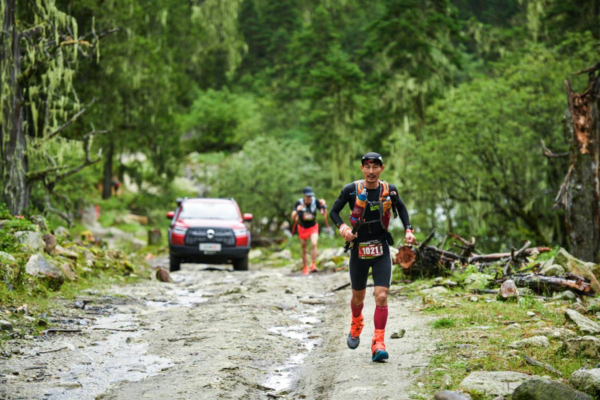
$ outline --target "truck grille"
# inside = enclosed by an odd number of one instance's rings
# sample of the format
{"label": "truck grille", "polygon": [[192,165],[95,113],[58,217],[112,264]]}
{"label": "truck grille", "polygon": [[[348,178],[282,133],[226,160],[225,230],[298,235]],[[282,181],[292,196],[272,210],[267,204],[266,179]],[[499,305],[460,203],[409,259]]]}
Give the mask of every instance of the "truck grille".
{"label": "truck grille", "polygon": [[[187,232],[185,238],[185,245],[197,245],[201,243],[220,243],[224,246],[235,246],[236,240],[232,229],[222,228],[190,228]],[[209,239],[208,236],[208,231],[210,230],[214,231],[214,236]]]}

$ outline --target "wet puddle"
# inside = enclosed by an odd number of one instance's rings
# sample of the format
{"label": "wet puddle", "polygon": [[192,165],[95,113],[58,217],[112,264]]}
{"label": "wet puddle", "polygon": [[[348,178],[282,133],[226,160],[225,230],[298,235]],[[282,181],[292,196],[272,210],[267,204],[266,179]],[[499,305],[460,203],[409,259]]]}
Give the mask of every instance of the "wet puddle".
{"label": "wet puddle", "polygon": [[[65,370],[60,370],[55,374],[60,380],[56,385],[45,392],[46,399],[71,399],[94,398],[107,390],[111,384],[123,381],[137,381],[159,373],[163,370],[172,366],[172,362],[168,359],[146,353],[148,349],[148,343],[137,340],[144,333],[130,315],[124,314],[117,314],[99,319],[92,329],[115,330],[103,340],[95,342],[91,345],[77,350],[68,356],[77,361]],[[124,331],[136,329],[132,332]]]}
{"label": "wet puddle", "polygon": [[282,365],[275,367],[267,377],[263,385],[276,391],[281,391],[290,388],[299,369],[310,352],[320,343],[320,339],[312,338],[309,333],[321,320],[315,317],[324,310],[324,306],[312,307],[308,312],[291,316],[291,318],[298,320],[301,324],[285,327],[274,327],[267,329],[271,332],[285,337],[297,340],[305,351],[293,355]]}

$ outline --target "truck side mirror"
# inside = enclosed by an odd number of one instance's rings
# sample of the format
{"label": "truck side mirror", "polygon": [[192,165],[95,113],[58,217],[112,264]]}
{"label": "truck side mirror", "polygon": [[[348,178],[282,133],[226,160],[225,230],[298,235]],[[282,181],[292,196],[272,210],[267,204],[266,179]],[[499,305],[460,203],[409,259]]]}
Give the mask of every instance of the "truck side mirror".
{"label": "truck side mirror", "polygon": [[244,213],[243,216],[243,220],[246,222],[251,222],[253,219],[253,215],[249,213]]}
{"label": "truck side mirror", "polygon": [[167,219],[173,219],[175,215],[175,212],[173,211],[171,211],[166,214]]}

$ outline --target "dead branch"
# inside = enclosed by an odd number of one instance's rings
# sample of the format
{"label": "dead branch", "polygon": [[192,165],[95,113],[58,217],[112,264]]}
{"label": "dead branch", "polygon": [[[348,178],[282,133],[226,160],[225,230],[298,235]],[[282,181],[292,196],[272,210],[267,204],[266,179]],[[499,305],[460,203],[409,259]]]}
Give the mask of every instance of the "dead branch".
{"label": "dead branch", "polygon": [[563,376],[561,372],[553,367],[549,364],[543,363],[525,355],[523,357],[528,364],[540,367],[561,377]]}
{"label": "dead branch", "polygon": [[505,266],[503,270],[504,276],[508,275],[509,270],[511,265],[514,265],[518,257],[531,245],[531,241],[526,241],[522,248],[515,253],[514,254],[514,250],[515,249],[511,250],[511,257],[510,259]]}
{"label": "dead branch", "polygon": [[[50,140],[58,135],[58,134],[71,125],[95,102],[95,99],[92,99],[92,100],[88,105],[84,107],[62,125],[55,130],[47,136],[46,136],[44,140],[46,141]],[[37,146],[39,146],[44,141],[40,141]]]}
{"label": "dead branch", "polygon": [[556,153],[552,152],[551,150],[547,148],[543,139],[542,138],[541,142],[543,153],[544,156],[548,158],[560,158],[569,156],[570,152]]}

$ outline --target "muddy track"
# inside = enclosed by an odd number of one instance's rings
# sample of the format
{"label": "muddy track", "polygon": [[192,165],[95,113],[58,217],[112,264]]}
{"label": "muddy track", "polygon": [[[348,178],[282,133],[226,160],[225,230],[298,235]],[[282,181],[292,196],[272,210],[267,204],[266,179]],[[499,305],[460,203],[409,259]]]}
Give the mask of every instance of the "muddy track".
{"label": "muddy track", "polygon": [[366,325],[361,346],[353,351],[346,347],[345,338],[349,324],[349,289],[333,293],[332,289],[347,282],[347,273],[317,274],[306,277],[291,273],[288,269],[255,269],[249,272],[233,272],[225,269],[207,270],[198,265],[184,265],[183,271],[172,274],[175,283],[145,282],[137,285],[114,288],[108,293],[90,295],[64,305],[61,315],[68,315],[63,327],[72,329],[74,322],[79,332],[54,334],[18,345],[18,354],[8,360],[0,361],[0,398],[15,399],[266,399],[270,398],[345,399],[355,396],[376,399],[409,399],[408,389],[430,358],[435,344],[423,315],[413,312],[415,305],[406,299],[391,299],[388,333],[402,327],[408,331],[403,339],[385,339],[391,357],[388,363],[371,363],[369,351],[372,326],[373,302],[369,297],[365,307]]}

